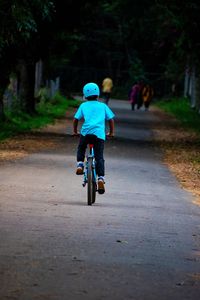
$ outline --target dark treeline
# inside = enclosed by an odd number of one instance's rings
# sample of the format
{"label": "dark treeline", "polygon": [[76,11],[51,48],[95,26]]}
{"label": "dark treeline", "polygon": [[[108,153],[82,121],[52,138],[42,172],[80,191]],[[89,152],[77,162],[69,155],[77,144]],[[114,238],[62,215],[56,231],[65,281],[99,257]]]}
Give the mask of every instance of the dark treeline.
{"label": "dark treeline", "polygon": [[[11,78],[15,78],[17,83],[17,101],[21,110],[31,114],[35,112],[36,100],[35,88],[45,86],[48,80],[59,78],[61,91],[67,95],[75,91],[80,91],[85,81],[95,81],[100,84],[104,76],[112,76],[116,92],[121,91],[125,93],[132,84],[140,78],[148,79],[155,87],[158,96],[162,96],[166,93],[170,93],[170,85],[176,86],[177,95],[189,96],[193,106],[199,109],[199,70],[200,36],[199,32],[200,24],[200,3],[196,0],[188,1],[172,0],[168,1],[160,0],[155,1],[141,0],[90,1],[76,0],[58,1],[38,0],[27,1],[23,0],[0,0],[0,118],[4,119],[4,96]],[[36,65],[40,61],[42,65],[38,79],[35,75]]]}

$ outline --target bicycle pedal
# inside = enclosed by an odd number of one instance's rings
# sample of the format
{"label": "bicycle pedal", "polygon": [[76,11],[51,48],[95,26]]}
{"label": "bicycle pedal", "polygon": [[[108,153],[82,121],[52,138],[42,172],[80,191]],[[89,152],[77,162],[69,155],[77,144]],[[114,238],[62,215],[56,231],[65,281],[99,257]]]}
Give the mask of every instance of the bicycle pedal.
{"label": "bicycle pedal", "polygon": [[82,185],[84,188],[86,186],[86,182],[83,182]]}

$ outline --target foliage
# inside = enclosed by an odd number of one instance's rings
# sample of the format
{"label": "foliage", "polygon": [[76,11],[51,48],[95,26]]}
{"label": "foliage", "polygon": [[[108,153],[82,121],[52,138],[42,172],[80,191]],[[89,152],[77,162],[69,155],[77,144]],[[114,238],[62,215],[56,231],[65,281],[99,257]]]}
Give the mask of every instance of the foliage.
{"label": "foliage", "polygon": [[2,0],[0,2],[0,26],[1,24],[0,38],[4,41],[3,45],[10,45],[15,44],[15,45],[19,42],[24,42],[31,38],[32,33],[38,32],[38,24],[39,20],[45,20],[49,18],[50,14],[53,9],[53,1],[44,0],[46,1],[34,0],[30,3],[29,1],[11,0],[8,1]]}
{"label": "foliage", "polygon": [[46,87],[41,87],[38,91],[36,95],[37,102],[41,105],[42,104],[43,106],[45,102],[46,103],[49,99],[50,101],[49,93],[49,89]]}
{"label": "foliage", "polygon": [[[85,1],[79,0],[75,1],[69,0],[64,3],[60,0],[45,1],[35,0],[31,1],[11,0],[0,0],[0,60],[1,76],[12,69],[16,69],[17,60],[23,59],[28,63],[33,63],[40,57],[45,63],[45,75],[47,79],[61,75],[64,79],[62,83],[66,89],[77,88],[77,83],[81,84],[87,80],[95,79],[98,83],[106,76],[112,76],[116,87],[124,86],[128,83],[136,80],[141,74],[153,77],[152,73],[168,80],[182,80],[186,62],[194,61],[199,63],[200,42],[199,37],[200,21],[199,17],[200,11],[200,3],[196,0],[189,1],[173,0],[169,1],[161,0],[116,0],[109,1],[103,0],[94,2],[90,0]],[[5,81],[0,79],[0,84]]]}
{"label": "foliage", "polygon": [[[32,70],[34,70],[34,63],[41,57],[45,43],[43,43],[42,35],[45,27],[46,30],[46,24],[50,21],[53,10],[53,1],[47,0],[42,1],[38,0],[29,1],[15,0],[0,0],[0,67],[1,71],[0,76],[0,119],[4,117],[3,102],[3,94],[9,82],[9,77],[11,72],[19,73],[22,60],[24,62],[23,66],[26,70],[30,69],[31,63],[33,67]],[[27,78],[26,83],[22,81],[19,86],[20,90],[24,93],[21,100],[22,106],[31,113],[34,111],[34,94],[33,96],[34,76],[28,72],[25,77]]]}
{"label": "foliage", "polygon": [[61,117],[65,117],[66,110],[70,109],[70,107],[76,107],[80,105],[79,101],[71,99],[66,99],[63,95],[57,94],[51,103],[39,103],[37,109],[37,115],[31,116],[23,112],[19,111],[12,112],[6,111],[6,121],[0,124],[1,128],[0,137],[0,141],[6,138],[22,132],[26,132],[36,128],[40,128],[50,123],[54,123],[54,120]]}
{"label": "foliage", "polygon": [[200,5],[199,1],[195,0],[191,1],[187,0],[183,2],[181,1],[174,0],[167,2],[163,0],[158,0],[153,8],[154,14],[156,18],[156,23],[158,24],[156,32],[157,37],[155,41],[159,51],[164,54],[165,61],[166,65],[169,63],[173,64],[177,63],[177,70],[184,72],[184,68],[187,63],[199,62],[199,58],[200,42],[199,38],[200,22],[199,18],[200,10]]}
{"label": "foliage", "polygon": [[138,81],[139,80],[144,79],[145,77],[144,67],[141,60],[137,57],[136,57],[132,60],[129,71],[130,75],[130,79],[132,80],[131,84],[132,84]]}

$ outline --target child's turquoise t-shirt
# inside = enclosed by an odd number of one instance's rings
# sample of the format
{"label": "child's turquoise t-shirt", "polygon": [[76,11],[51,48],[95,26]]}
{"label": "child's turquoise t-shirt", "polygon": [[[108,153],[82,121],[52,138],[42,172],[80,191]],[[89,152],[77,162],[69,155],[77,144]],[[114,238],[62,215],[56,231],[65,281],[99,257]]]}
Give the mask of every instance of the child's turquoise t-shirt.
{"label": "child's turquoise t-shirt", "polygon": [[97,101],[91,101],[91,100],[81,104],[74,116],[74,118],[79,120],[83,118],[84,120],[81,130],[81,134],[84,136],[88,134],[93,134],[97,136],[99,138],[105,140],[105,121],[114,118],[114,114],[110,108],[105,104],[101,102]]}

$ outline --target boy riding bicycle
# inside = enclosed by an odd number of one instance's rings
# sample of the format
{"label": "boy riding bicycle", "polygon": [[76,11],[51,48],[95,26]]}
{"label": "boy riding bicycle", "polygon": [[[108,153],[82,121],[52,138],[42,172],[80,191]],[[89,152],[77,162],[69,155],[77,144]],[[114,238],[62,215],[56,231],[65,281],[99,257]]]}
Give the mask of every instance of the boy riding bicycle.
{"label": "boy riding bicycle", "polygon": [[81,104],[74,116],[73,127],[74,135],[78,135],[78,124],[79,120],[84,119],[83,126],[82,124],[80,139],[77,151],[77,166],[76,175],[82,175],[84,171],[84,161],[87,144],[90,143],[94,145],[94,152],[96,163],[96,171],[98,178],[98,192],[102,195],[105,191],[104,182],[105,171],[103,151],[104,153],[104,142],[106,138],[105,127],[105,122],[108,121],[109,125],[109,132],[108,137],[113,137],[114,133],[114,121],[113,119],[115,115],[107,105],[98,101],[98,99],[100,92],[98,85],[94,83],[87,83],[83,88],[83,96],[87,101]]}

